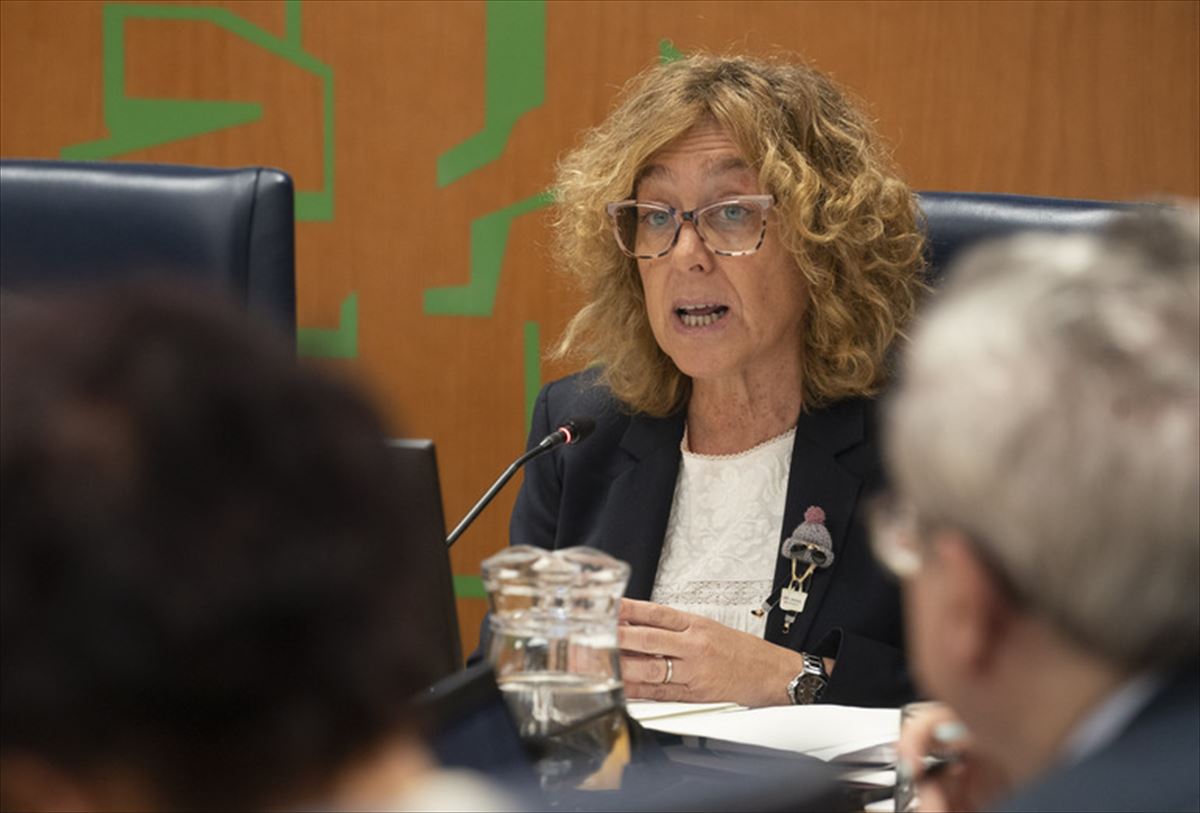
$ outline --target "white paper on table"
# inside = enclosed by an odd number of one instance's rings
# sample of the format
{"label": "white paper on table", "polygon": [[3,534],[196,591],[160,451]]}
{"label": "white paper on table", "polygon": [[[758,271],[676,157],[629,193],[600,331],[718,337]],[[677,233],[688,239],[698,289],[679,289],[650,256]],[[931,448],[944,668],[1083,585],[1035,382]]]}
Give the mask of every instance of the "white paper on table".
{"label": "white paper on table", "polygon": [[643,700],[628,700],[625,705],[630,716],[640,722],[678,716],[742,710],[747,708],[731,702],[692,703]]}
{"label": "white paper on table", "polygon": [[[853,740],[837,743],[831,746],[807,752],[810,756],[827,761],[843,761],[843,757],[855,757],[868,750],[880,758],[869,761],[865,764],[876,765],[895,765],[895,745],[898,738],[898,726],[896,732],[881,739],[876,733],[859,740]],[[857,759],[850,759],[851,764],[857,764]]]}
{"label": "white paper on table", "polygon": [[870,745],[894,741],[898,738],[900,715],[898,709],[888,708],[880,709],[830,705],[801,705],[772,707],[715,713],[671,716],[643,721],[644,727],[676,735],[707,737],[745,744],[803,753],[827,760]]}
{"label": "white paper on table", "polygon": [[846,782],[854,782],[873,785],[881,787],[894,787],[896,774],[894,770],[865,769],[844,774],[841,779]]}

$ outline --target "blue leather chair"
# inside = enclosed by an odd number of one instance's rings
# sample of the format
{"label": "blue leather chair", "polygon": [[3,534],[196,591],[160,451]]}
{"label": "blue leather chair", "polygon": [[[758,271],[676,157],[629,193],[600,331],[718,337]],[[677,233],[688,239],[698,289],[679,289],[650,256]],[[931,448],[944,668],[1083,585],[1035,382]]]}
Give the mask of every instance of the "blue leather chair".
{"label": "blue leather chair", "polygon": [[32,294],[120,280],[139,275],[176,275],[227,291],[249,311],[275,323],[292,338],[295,331],[294,236],[293,184],[288,174],[268,168],[217,169],[188,166],[95,162],[0,160],[0,289]]}
{"label": "blue leather chair", "polygon": [[1147,204],[1015,195],[945,192],[921,192],[918,199],[926,221],[930,282],[935,285],[942,280],[946,269],[957,255],[972,244],[1026,230],[1053,231],[1096,231],[1102,229],[1118,215]]}

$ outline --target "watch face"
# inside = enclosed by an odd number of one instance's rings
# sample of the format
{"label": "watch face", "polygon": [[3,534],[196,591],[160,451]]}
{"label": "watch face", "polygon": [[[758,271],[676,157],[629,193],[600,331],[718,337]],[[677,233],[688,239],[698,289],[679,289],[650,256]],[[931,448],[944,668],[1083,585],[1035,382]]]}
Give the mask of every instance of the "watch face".
{"label": "watch face", "polygon": [[805,674],[801,678],[797,687],[797,693],[802,699],[802,703],[812,703],[825,684],[820,677],[815,675]]}
{"label": "watch face", "polygon": [[798,705],[815,703],[828,682],[823,672],[823,665],[820,660],[805,654],[805,671],[795,677],[788,687],[789,694],[793,703]]}

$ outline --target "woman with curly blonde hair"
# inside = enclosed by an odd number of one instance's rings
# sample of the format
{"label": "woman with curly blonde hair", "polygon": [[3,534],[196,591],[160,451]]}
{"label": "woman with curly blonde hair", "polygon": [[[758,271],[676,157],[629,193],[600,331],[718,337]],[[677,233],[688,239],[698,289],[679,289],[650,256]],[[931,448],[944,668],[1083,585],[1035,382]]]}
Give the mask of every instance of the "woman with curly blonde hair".
{"label": "woman with curly blonde hair", "polygon": [[614,112],[559,164],[556,256],[563,272],[577,280],[587,302],[570,323],[557,352],[581,360],[589,369],[544,387],[537,401],[531,438],[535,441],[572,416],[591,416],[598,426],[586,444],[530,465],[512,518],[511,541],[551,548],[588,543],[631,563],[633,572],[622,610],[621,665],[628,697],[689,701],[730,700],[751,706],[804,702],[892,705],[909,698],[896,591],[871,560],[860,515],[864,496],[881,485],[872,399],[888,379],[888,355],[923,294],[923,242],[914,195],[895,174],[867,119],[829,79],[807,66],[742,58],[696,56],[648,69],[631,81]]}

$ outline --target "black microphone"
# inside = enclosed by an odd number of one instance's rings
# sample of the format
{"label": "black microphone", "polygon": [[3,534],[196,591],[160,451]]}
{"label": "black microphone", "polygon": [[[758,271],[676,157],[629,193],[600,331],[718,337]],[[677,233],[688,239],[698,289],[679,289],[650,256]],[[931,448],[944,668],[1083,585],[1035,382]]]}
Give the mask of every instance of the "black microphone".
{"label": "black microphone", "polygon": [[574,417],[564,422],[556,429],[510,464],[446,538],[446,547],[451,547],[515,473],[528,461],[561,445],[574,445],[585,439],[595,429],[595,421],[589,417]]}

